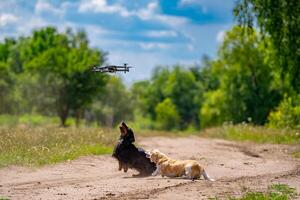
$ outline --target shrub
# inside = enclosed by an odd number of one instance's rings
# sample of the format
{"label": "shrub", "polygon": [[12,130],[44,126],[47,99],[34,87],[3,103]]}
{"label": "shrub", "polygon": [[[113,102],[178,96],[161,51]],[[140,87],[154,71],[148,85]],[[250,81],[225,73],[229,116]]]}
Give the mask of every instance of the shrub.
{"label": "shrub", "polygon": [[271,127],[276,128],[283,128],[300,129],[300,96],[298,96],[293,98],[291,97],[287,97],[283,99],[283,100],[276,109],[275,111],[272,111],[269,115],[268,119],[269,123],[267,124]]}
{"label": "shrub", "polygon": [[172,102],[170,98],[166,98],[166,99],[157,105],[155,109],[157,125],[159,129],[169,130],[176,129],[179,125],[180,121],[180,117],[176,109],[176,107],[174,103]]}

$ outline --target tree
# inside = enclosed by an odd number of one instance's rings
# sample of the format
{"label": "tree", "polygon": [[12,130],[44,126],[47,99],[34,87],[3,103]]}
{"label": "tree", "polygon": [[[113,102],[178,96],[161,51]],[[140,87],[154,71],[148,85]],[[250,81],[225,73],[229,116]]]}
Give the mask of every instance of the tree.
{"label": "tree", "polygon": [[226,112],[225,105],[225,99],[226,95],[223,90],[219,89],[211,91],[207,91],[204,95],[204,101],[199,111],[200,127],[202,128],[216,126],[221,124],[225,121],[228,120],[228,116]]}
{"label": "tree", "polygon": [[31,73],[38,73],[40,78],[39,80],[46,90],[45,97],[50,96],[53,98],[53,102],[49,102],[55,105],[56,111],[61,120],[61,123],[64,127],[67,119],[70,114],[70,110],[74,112],[78,123],[84,109],[92,103],[93,96],[103,88],[105,83],[104,76],[97,74],[92,74],[90,71],[90,66],[94,64],[101,64],[104,60],[105,55],[98,50],[89,48],[86,36],[83,32],[79,32],[76,34],[71,34],[69,30],[68,34],[58,33],[55,28],[48,27],[43,29],[35,31],[32,38],[29,38],[30,41],[27,48],[24,51],[23,55],[26,55],[25,62],[26,69]]}
{"label": "tree", "polygon": [[14,98],[14,91],[16,83],[13,72],[10,67],[11,66],[7,63],[10,57],[11,51],[16,43],[15,39],[10,39],[6,38],[3,43],[0,43],[0,113],[11,113],[15,112],[14,104],[13,103],[15,99]]}
{"label": "tree", "polygon": [[[212,67],[218,67],[223,66],[222,72],[219,76],[220,80],[220,85],[216,92],[210,92],[205,95],[206,98],[203,106],[200,112],[200,116],[206,121],[201,125],[203,126],[222,123],[222,120],[231,121],[234,123],[239,123],[245,121],[250,121],[256,124],[264,124],[271,109],[277,105],[280,99],[279,90],[275,87],[274,76],[276,72],[272,71],[272,67],[266,58],[268,58],[269,51],[270,46],[266,46],[267,41],[263,41],[263,38],[253,30],[251,36],[250,34],[245,37],[242,33],[243,29],[237,26],[230,31],[226,33],[224,41],[219,50],[219,61],[215,63]],[[207,106],[214,106],[213,110],[209,110]],[[218,99],[218,103],[216,103],[216,99]]]}
{"label": "tree", "polygon": [[[299,49],[300,43],[300,1],[294,0],[238,0],[234,12],[240,24],[247,28],[249,26],[248,30],[252,30],[253,24],[257,24],[260,28],[261,33],[267,37],[270,36],[272,42],[276,53],[275,59],[279,68],[286,92],[291,93],[294,91],[299,94],[300,92],[300,53]],[[293,91],[292,92],[289,88],[290,86]],[[248,31],[243,32],[248,34]]]}
{"label": "tree", "polygon": [[150,84],[145,89],[146,91],[144,95],[145,97],[146,112],[149,113],[150,116],[153,121],[156,117],[155,108],[157,104],[164,100],[165,96],[163,91],[166,86],[166,83],[170,74],[170,72],[168,68],[161,67],[157,67],[154,71],[150,81]]}
{"label": "tree", "polygon": [[249,119],[256,124],[264,124],[271,109],[277,105],[280,99],[279,91],[274,86],[274,76],[276,72],[272,70],[272,67],[266,58],[268,57],[270,45],[266,46],[265,44],[268,43],[267,38],[263,38],[252,29],[252,34],[245,37],[242,34],[243,29],[237,26],[227,33],[220,50],[220,57],[223,61],[227,69],[223,80],[223,88],[226,92],[227,105],[227,109],[231,115],[233,122],[249,121]]}
{"label": "tree", "polygon": [[150,86],[150,81],[146,80],[142,81],[134,82],[130,89],[131,100],[135,110],[144,117],[145,117],[148,115],[147,108],[148,110],[147,99],[147,95],[148,89]]}
{"label": "tree", "polygon": [[182,69],[180,66],[176,66],[170,74],[163,90],[165,97],[170,98],[175,105],[178,112],[182,121],[181,120],[180,128],[185,129],[189,124],[197,125],[198,113],[199,107],[196,96],[200,95],[195,77],[191,71]]}
{"label": "tree", "polygon": [[[0,61],[0,113],[9,113],[13,111],[13,105],[9,103],[12,101],[12,92],[14,88],[15,83],[12,75],[7,64],[3,62]],[[1,52],[0,54],[1,56]]]}
{"label": "tree", "polygon": [[274,111],[271,112],[268,118],[268,124],[270,127],[277,128],[289,128],[297,130],[300,130],[300,96],[299,96],[291,98],[292,97],[285,97]]}
{"label": "tree", "polygon": [[180,117],[178,113],[175,105],[170,98],[166,98],[155,107],[156,117],[156,122],[157,126],[159,129],[168,130],[173,130],[178,128],[179,126],[180,128]]}

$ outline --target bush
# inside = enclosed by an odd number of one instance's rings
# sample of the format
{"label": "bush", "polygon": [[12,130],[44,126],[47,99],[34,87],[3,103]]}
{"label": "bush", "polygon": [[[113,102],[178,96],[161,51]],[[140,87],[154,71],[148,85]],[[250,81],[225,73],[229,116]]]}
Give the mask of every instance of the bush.
{"label": "bush", "polygon": [[177,129],[179,126],[180,121],[180,117],[173,102],[172,102],[170,98],[166,98],[166,99],[157,105],[155,109],[157,125],[159,129],[168,130]]}
{"label": "bush", "polygon": [[283,128],[300,129],[300,96],[298,96],[293,98],[291,97],[284,98],[284,99],[275,110],[270,113],[268,119],[269,123],[267,124],[271,127],[276,128]]}
{"label": "bush", "polygon": [[225,120],[224,103],[225,96],[222,90],[218,89],[218,90],[206,92],[204,95],[205,99],[199,112],[200,126],[202,128],[210,127],[222,124]]}

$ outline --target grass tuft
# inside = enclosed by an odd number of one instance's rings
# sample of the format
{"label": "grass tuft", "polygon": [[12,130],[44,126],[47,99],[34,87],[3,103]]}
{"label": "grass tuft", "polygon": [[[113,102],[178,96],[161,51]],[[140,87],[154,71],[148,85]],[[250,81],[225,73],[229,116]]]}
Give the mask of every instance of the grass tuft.
{"label": "grass tuft", "polygon": [[[286,200],[293,199],[297,198],[299,194],[297,194],[295,188],[291,188],[291,187],[285,184],[274,184],[270,186],[269,185],[267,192],[248,192],[241,197],[237,198],[231,197],[228,198],[228,200]],[[213,198],[209,198],[212,199],[216,200],[219,198],[215,197]]]}
{"label": "grass tuft", "polygon": [[300,151],[295,151],[297,152],[293,152],[292,155],[296,158],[300,158]]}

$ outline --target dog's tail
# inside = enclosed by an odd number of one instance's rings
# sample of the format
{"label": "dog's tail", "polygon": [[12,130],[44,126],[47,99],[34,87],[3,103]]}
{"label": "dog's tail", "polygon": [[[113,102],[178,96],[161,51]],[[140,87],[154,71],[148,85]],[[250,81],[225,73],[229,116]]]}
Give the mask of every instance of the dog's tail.
{"label": "dog's tail", "polygon": [[214,181],[215,181],[215,180],[209,177],[209,176],[203,168],[203,176],[205,180]]}

